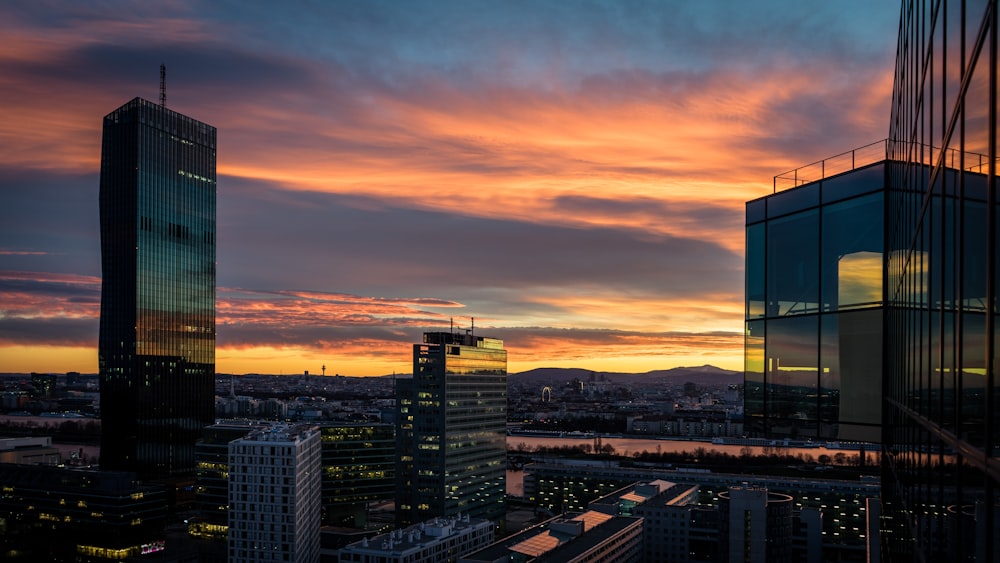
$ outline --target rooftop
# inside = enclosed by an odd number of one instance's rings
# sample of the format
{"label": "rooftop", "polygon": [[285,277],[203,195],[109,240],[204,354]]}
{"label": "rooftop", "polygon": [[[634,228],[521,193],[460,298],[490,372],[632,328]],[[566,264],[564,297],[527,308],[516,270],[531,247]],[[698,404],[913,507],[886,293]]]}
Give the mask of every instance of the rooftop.
{"label": "rooftop", "polygon": [[967,151],[963,153],[954,149],[944,149],[925,144],[913,143],[884,139],[794,169],[774,176],[773,181],[773,193],[796,187],[850,171],[885,160],[895,160],[919,163],[930,166],[940,163],[944,168],[982,174],[988,173],[989,161],[987,155]]}

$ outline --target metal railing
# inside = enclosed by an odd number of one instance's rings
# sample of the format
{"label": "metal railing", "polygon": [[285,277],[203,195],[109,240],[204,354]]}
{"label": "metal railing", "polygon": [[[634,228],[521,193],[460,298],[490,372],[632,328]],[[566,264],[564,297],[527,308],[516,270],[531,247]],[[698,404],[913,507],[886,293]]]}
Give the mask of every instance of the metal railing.
{"label": "metal railing", "polygon": [[[933,167],[940,161],[944,168],[959,170],[980,174],[988,174],[990,161],[988,155],[967,151],[963,153],[956,149],[945,149],[924,144],[884,139],[774,176],[773,185],[773,193],[820,180],[885,160],[915,163]],[[995,169],[1000,171],[1000,158]]]}
{"label": "metal railing", "polygon": [[887,138],[863,146],[774,176],[773,185],[773,193],[820,180],[887,159],[889,145]]}

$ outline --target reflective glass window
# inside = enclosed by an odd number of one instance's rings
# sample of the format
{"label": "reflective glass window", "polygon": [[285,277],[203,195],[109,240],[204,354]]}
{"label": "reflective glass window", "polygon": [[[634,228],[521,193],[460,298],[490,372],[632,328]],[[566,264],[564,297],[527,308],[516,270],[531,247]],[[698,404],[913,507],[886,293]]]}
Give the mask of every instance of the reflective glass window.
{"label": "reflective glass window", "polygon": [[746,322],[745,345],[745,369],[744,392],[744,404],[746,423],[749,427],[748,431],[759,432],[764,430],[763,418],[766,415],[764,401],[765,332],[765,321],[758,320]]}
{"label": "reflective glass window", "polygon": [[824,311],[880,306],[882,302],[883,283],[883,193],[875,193],[870,195],[825,206],[823,210],[821,267],[822,271],[822,302]]}
{"label": "reflective glass window", "polygon": [[811,315],[767,320],[766,366],[766,402],[771,430],[778,433],[794,436],[812,436],[816,434],[818,377],[818,316]]}
{"label": "reflective glass window", "polygon": [[785,191],[774,195],[767,199],[767,217],[772,218],[804,210],[819,205],[819,183],[813,183],[807,185]]}
{"label": "reflective glass window", "polygon": [[882,190],[885,182],[885,163],[878,163],[824,180],[822,184],[822,200],[824,204],[871,192]]}
{"label": "reflective glass window", "polygon": [[818,311],[819,291],[818,258],[819,254],[818,209],[808,211],[769,221],[767,232],[767,284],[766,289],[768,317],[801,314]]}
{"label": "reflective glass window", "polygon": [[746,315],[747,319],[761,318],[765,316],[765,231],[766,225],[762,223],[747,227],[746,234],[746,265],[745,269],[746,307]]}

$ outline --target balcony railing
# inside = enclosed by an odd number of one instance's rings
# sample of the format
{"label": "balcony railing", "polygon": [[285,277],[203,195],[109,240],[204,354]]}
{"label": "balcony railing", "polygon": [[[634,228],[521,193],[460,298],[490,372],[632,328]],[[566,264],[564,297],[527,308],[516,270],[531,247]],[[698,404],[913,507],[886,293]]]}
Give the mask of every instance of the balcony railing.
{"label": "balcony railing", "polygon": [[[961,151],[946,148],[943,152],[940,147],[884,139],[789,171],[775,176],[773,182],[773,193],[800,186],[885,160],[917,163],[929,166],[937,165],[937,160],[943,158],[942,167],[957,170],[961,168],[968,172],[988,175],[990,160],[987,155],[965,151],[963,160]],[[1000,171],[1000,159],[995,169]]]}
{"label": "balcony railing", "polygon": [[887,159],[888,151],[888,141],[884,139],[869,144],[774,176],[773,192],[781,191],[823,179]]}

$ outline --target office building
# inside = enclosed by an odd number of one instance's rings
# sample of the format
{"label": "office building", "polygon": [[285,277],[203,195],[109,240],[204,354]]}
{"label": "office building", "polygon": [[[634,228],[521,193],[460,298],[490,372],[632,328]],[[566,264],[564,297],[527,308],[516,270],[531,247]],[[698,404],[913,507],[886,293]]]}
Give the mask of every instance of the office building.
{"label": "office building", "polygon": [[321,489],[320,477],[321,469],[320,434],[314,426],[302,424],[294,426],[277,424],[255,430],[245,437],[229,443],[229,508],[228,513],[229,563],[244,563],[274,561],[293,561],[301,563],[315,563],[319,561],[320,547]]}
{"label": "office building", "polygon": [[62,463],[62,455],[59,449],[52,445],[52,438],[48,436],[41,436],[33,437],[20,437],[0,438],[0,464],[52,465],[58,465]]}
{"label": "office building", "polygon": [[792,496],[768,492],[767,488],[744,485],[729,487],[728,491],[720,493],[721,552],[720,561],[735,563],[789,563],[792,559]]}
{"label": "office building", "polygon": [[410,524],[436,517],[446,517],[461,514],[501,522],[505,514],[505,479],[506,459],[507,355],[501,340],[465,333],[433,332],[424,334],[424,342],[413,346],[413,378],[397,380],[397,467],[396,472],[397,524]]}
{"label": "office building", "polygon": [[997,561],[1000,557],[1000,462],[1000,409],[998,405],[998,280],[1000,276],[997,182],[998,64],[998,0],[903,0],[890,121],[886,239],[890,254],[886,258],[886,356],[883,448],[882,561]]}
{"label": "office building", "polygon": [[99,355],[102,430],[101,466],[107,469],[135,471],[144,477],[162,477],[194,473],[194,446],[203,428],[214,421],[216,202],[216,128],[137,97],[104,117],[100,188],[100,214],[102,261],[102,286]]}
{"label": "office building", "polygon": [[220,540],[227,540],[229,497],[229,442],[245,437],[255,429],[264,427],[264,423],[257,421],[235,420],[223,420],[204,429],[202,439],[196,443],[195,454],[196,458],[195,505],[200,517],[188,519],[188,529],[190,534],[196,537]]}
{"label": "office building", "polygon": [[692,509],[696,508],[698,497],[698,485],[679,485],[674,483],[658,480],[651,483],[636,485],[625,500],[635,504],[625,514],[643,518],[643,561],[660,561],[666,563],[676,563],[689,561],[691,550]]}
{"label": "office building", "polygon": [[886,189],[886,142],[881,142],[775,177],[775,194],[746,203],[746,328],[744,410],[744,427],[751,435],[874,441],[880,440],[882,359],[884,224]]}
{"label": "office building", "polygon": [[344,563],[455,563],[462,556],[490,545],[494,539],[494,523],[488,520],[470,518],[465,514],[460,517],[436,518],[398,530],[353,542],[339,550],[339,562]]}
{"label": "office building", "polygon": [[[996,561],[1000,556],[1000,465],[997,460],[1000,412],[997,408],[997,281],[1000,276],[997,215],[998,1],[903,0],[884,162],[838,175],[828,173],[825,166],[783,177],[798,187],[747,204],[747,298],[746,391],[748,427],[762,433],[843,437],[846,424],[852,432],[871,427],[876,414],[883,448],[880,557],[884,561]],[[843,205],[829,198],[855,202],[857,217],[829,218],[828,207]],[[844,281],[860,289],[874,299],[842,299]],[[850,382],[865,377],[871,390],[861,392]],[[841,251],[829,243],[842,240],[852,244]]]}
{"label": "office building", "polygon": [[[862,562],[866,560],[868,500],[879,497],[879,480],[866,478],[856,481],[801,477],[767,476],[625,466],[607,462],[563,464],[548,462],[525,465],[524,491],[527,499],[536,502],[540,511],[549,513],[572,512],[594,509],[593,500],[639,481],[649,482],[666,481],[681,486],[697,486],[697,501],[686,501],[689,519],[687,530],[666,520],[682,518],[675,509],[685,503],[677,502],[673,508],[659,509],[657,502],[646,501],[635,507],[634,514],[651,518],[651,547],[660,551],[661,561],[719,561],[722,523],[716,507],[721,506],[723,496],[733,484],[762,489],[790,497],[793,516],[793,559],[804,561]],[[682,552],[680,536],[687,534],[689,558],[675,558]],[[655,531],[668,528],[669,537],[658,537]],[[683,499],[691,499],[685,495],[678,495]],[[820,552],[819,559],[813,554]]]}
{"label": "office building", "polygon": [[368,506],[373,503],[393,499],[395,491],[395,440],[394,427],[390,424],[366,423],[320,423],[321,446],[323,523],[340,527],[363,528],[368,524]]}
{"label": "office building", "polygon": [[533,563],[582,563],[595,562],[638,563],[642,560],[643,518],[613,515],[591,510],[582,513],[559,516],[505,538],[487,547],[459,558],[459,563],[493,563],[513,561],[529,561]]}
{"label": "office building", "polygon": [[32,562],[43,561],[75,561],[87,563],[118,561],[164,551],[165,546],[164,528],[168,513],[165,489],[161,486],[142,485],[134,473],[32,465],[0,464],[0,560]]}

